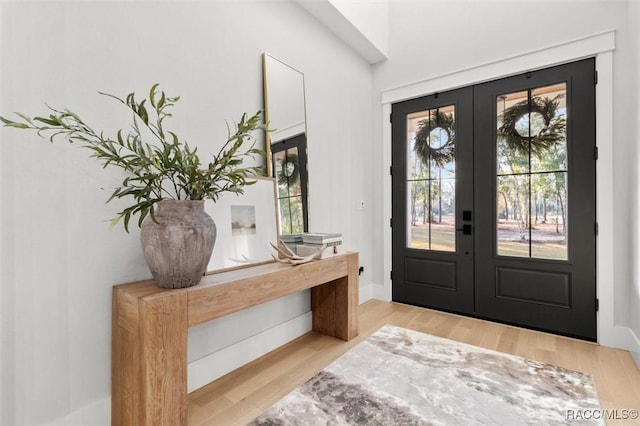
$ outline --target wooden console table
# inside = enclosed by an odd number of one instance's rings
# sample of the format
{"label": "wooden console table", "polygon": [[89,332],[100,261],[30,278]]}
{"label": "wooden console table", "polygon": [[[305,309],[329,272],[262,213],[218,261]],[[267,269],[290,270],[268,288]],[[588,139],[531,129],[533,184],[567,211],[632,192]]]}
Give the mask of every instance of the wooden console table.
{"label": "wooden console table", "polygon": [[312,322],[314,331],[348,341],[358,335],[358,253],[348,253],[293,267],[276,262],[205,276],[198,286],[175,290],[160,289],[153,280],[114,286],[112,304],[112,425],[153,426],[187,426],[187,334],[188,328],[292,293],[311,288]]}

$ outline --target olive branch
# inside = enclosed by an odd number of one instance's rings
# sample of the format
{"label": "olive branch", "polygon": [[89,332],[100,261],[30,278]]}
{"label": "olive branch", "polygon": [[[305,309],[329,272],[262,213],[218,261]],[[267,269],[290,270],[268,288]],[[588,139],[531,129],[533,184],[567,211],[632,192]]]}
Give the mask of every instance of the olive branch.
{"label": "olive branch", "polygon": [[[123,169],[126,175],[121,184],[113,191],[107,202],[117,198],[133,197],[133,204],[120,211],[110,222],[115,226],[122,218],[125,230],[129,233],[129,223],[132,216],[139,215],[138,226],[148,215],[155,221],[154,205],[164,199],[217,200],[223,192],[242,194],[244,186],[254,184],[252,177],[260,172],[261,166],[242,167],[245,159],[265,156],[265,152],[257,148],[252,132],[259,129],[267,130],[267,125],[262,123],[260,110],[249,118],[245,112],[232,130],[227,123],[228,135],[226,142],[207,164],[202,164],[196,149],[184,142],[173,132],[164,128],[164,120],[173,115],[169,111],[180,98],[167,96],[155,83],[150,89],[148,97],[138,102],[134,92],[130,93],[123,99],[107,93],[98,92],[102,95],[115,99],[132,112],[132,124],[126,133],[121,128],[113,139],[90,127],[79,115],[68,109],[56,109],[48,105],[49,115],[45,117],[30,117],[21,113],[14,113],[21,118],[17,122],[0,116],[5,127],[33,130],[41,137],[53,142],[61,138],[71,143],[78,143],[91,151],[91,157],[101,162],[103,168],[111,166]],[[143,133],[150,135],[152,143],[143,140]],[[249,143],[248,148],[242,150],[245,143]]]}

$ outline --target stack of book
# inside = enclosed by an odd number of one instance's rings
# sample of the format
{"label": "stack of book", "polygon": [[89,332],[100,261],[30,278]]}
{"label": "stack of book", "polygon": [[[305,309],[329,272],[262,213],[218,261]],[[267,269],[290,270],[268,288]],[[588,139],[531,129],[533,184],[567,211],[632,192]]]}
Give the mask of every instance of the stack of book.
{"label": "stack of book", "polygon": [[281,234],[279,238],[281,242],[285,244],[293,253],[296,253],[296,247],[303,243],[303,234],[299,233],[295,234]]}
{"label": "stack of book", "polygon": [[291,244],[293,245],[298,244],[302,244],[303,242],[303,234],[299,233],[295,234],[281,234],[280,236],[280,240],[284,243],[288,245]]}
{"label": "stack of book", "polygon": [[344,253],[344,249],[342,245],[342,234],[338,233],[306,233],[302,235],[303,244],[296,246],[296,253],[300,256],[308,256],[316,252],[324,246],[328,246],[323,252],[322,258],[332,256],[337,254]]}

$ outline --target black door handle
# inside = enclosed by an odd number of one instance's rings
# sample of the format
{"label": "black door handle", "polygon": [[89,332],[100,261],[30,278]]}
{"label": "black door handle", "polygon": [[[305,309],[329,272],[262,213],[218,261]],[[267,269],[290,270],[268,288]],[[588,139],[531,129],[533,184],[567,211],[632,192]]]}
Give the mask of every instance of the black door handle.
{"label": "black door handle", "polygon": [[462,231],[463,233],[463,235],[472,235],[472,225],[470,224],[464,224],[462,228],[456,229],[456,231]]}

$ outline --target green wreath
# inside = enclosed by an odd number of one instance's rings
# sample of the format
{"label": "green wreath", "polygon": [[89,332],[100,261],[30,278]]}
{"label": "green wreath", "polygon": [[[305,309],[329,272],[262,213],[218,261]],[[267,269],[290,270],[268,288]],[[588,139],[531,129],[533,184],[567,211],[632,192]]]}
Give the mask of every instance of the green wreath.
{"label": "green wreath", "polygon": [[[430,114],[429,119],[421,120],[418,124],[419,127],[415,137],[414,150],[420,158],[425,164],[429,164],[432,159],[438,167],[442,167],[453,160],[455,156],[455,131],[453,114],[446,114],[438,111],[434,114]],[[439,147],[432,147],[430,135],[432,131],[439,128],[446,132],[447,136],[447,141]]]}
{"label": "green wreath", "polygon": [[278,168],[277,172],[278,180],[279,185],[286,185],[290,186],[299,180],[299,175],[298,154],[289,154],[285,153],[284,160],[277,162]]}
{"label": "green wreath", "polygon": [[[552,99],[547,97],[541,98],[532,98],[530,103],[525,100],[505,109],[502,115],[502,124],[498,129],[498,136],[503,138],[507,147],[512,150],[521,155],[527,155],[530,153],[537,155],[543,154],[546,150],[564,140],[566,132],[566,120],[563,115],[555,116],[559,105],[559,99],[564,95],[558,95]],[[535,135],[527,136],[520,134],[516,128],[518,121],[529,114],[535,113],[541,114],[543,121],[543,128]]]}

